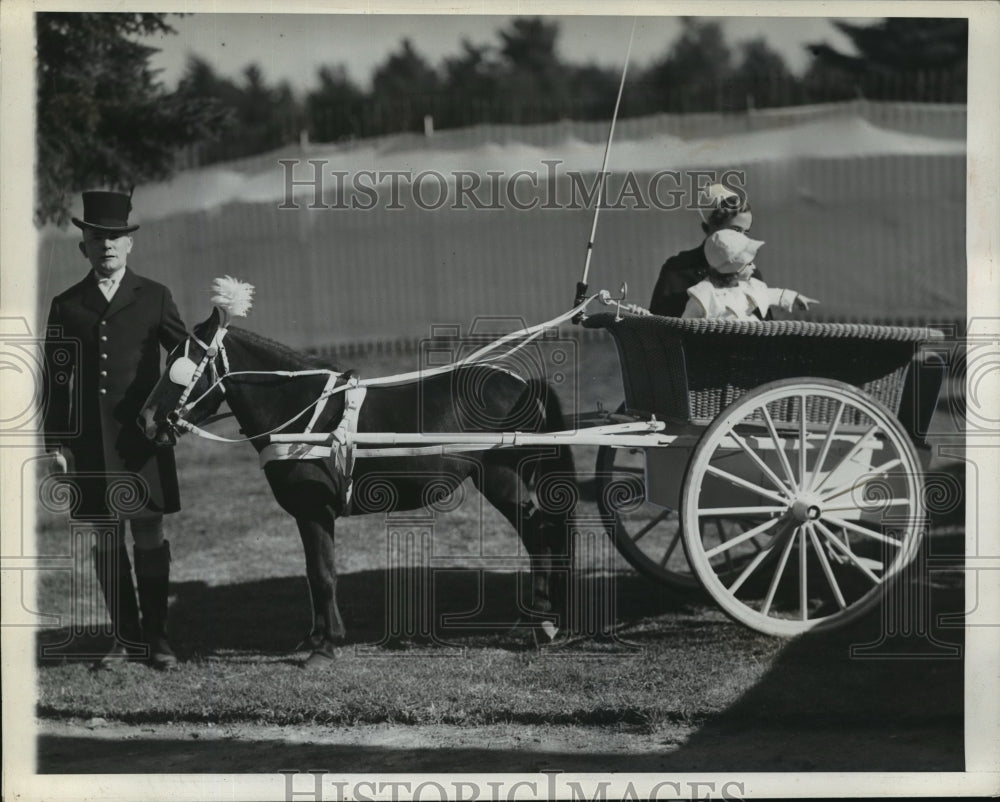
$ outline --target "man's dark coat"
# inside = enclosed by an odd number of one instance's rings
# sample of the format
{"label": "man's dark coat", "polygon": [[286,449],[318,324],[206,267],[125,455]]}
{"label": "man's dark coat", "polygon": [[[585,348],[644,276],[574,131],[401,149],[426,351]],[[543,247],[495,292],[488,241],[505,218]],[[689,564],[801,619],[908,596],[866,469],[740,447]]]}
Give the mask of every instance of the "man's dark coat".
{"label": "man's dark coat", "polygon": [[[169,351],[188,335],[167,287],[126,269],[116,293],[109,303],[101,292],[94,271],[52,300],[46,339],[46,383],[45,438],[47,446],[62,445],[72,453],[81,499],[75,513],[79,517],[105,516],[111,510],[129,518],[129,512],[176,512],[180,507],[173,449],[156,449],[145,439],[136,418],[160,375],[161,347]],[[127,475],[140,477],[138,500],[129,494]]]}

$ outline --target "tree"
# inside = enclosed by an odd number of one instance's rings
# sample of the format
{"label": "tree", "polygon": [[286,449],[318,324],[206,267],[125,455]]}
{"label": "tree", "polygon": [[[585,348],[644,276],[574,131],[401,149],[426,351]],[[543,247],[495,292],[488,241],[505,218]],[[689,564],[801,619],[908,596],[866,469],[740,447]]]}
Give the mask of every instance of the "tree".
{"label": "tree", "polygon": [[739,44],[740,56],[734,71],[733,86],[737,92],[743,94],[754,107],[772,107],[790,104],[796,81],[781,54],[771,48],[763,37],[759,37]]}
{"label": "tree", "polygon": [[[581,66],[568,66],[564,68],[567,74],[568,95],[575,110],[574,118],[594,120],[609,119],[613,112],[621,75],[614,69],[605,68],[595,64],[588,64]],[[627,115],[628,109],[624,107],[620,110],[623,116]]]}
{"label": "tree", "polygon": [[642,95],[641,105],[655,111],[683,112],[688,111],[719,110],[723,105],[723,94],[726,83],[731,77],[731,53],[719,23],[691,18],[682,18],[682,34],[667,54],[649,67],[640,77],[638,93]]}
{"label": "tree", "polygon": [[851,40],[858,55],[844,54],[826,43],[812,43],[806,46],[813,56],[809,77],[815,81],[820,79],[849,81],[857,91],[870,98],[964,102],[966,94],[968,46],[968,21],[963,18],[938,19],[934,18],[889,18],[867,26],[838,21],[833,24]]}
{"label": "tree", "polygon": [[442,127],[470,124],[494,117],[501,83],[500,67],[494,56],[494,49],[489,45],[477,45],[464,38],[461,43],[462,51],[458,56],[445,58],[443,63],[444,85],[443,95],[450,101],[439,116]]}
{"label": "tree", "polygon": [[232,155],[248,155],[273,149],[296,139],[298,135],[298,105],[288,84],[283,82],[273,87],[268,84],[259,65],[251,62],[243,71],[244,82],[240,89],[236,111],[242,129],[242,153]]}
{"label": "tree", "polygon": [[127,190],[138,183],[165,178],[171,173],[178,148],[196,141],[211,138],[223,112],[212,102],[165,91],[148,62],[155,49],[135,41],[140,36],[175,33],[160,13],[37,13],[36,18],[37,56],[37,189],[35,219],[39,225],[49,222],[67,225],[71,196],[80,191],[98,186]]}
{"label": "tree", "polygon": [[403,38],[399,49],[388,56],[385,62],[377,67],[373,75],[372,98],[379,113],[376,123],[381,122],[385,131],[422,130],[424,116],[433,112],[439,86],[438,74],[415,49],[408,38]]}
{"label": "tree", "polygon": [[535,122],[557,119],[565,114],[570,100],[566,71],[557,54],[558,23],[548,22],[539,17],[513,19],[508,28],[498,31],[500,40],[501,72],[505,93],[515,103],[510,119],[514,122]]}
{"label": "tree", "polygon": [[269,85],[260,66],[255,63],[248,64],[242,71],[240,82],[219,76],[209,64],[200,58],[191,56],[188,60],[185,72],[179,83],[178,94],[194,101],[208,101],[225,111],[226,118],[217,131],[222,135],[216,143],[203,143],[199,150],[199,163],[204,164],[251,155],[273,149],[297,139],[301,123],[298,104],[288,84]]}
{"label": "tree", "polygon": [[318,72],[319,86],[307,94],[305,104],[310,134],[316,141],[331,142],[350,136],[360,136],[363,132],[360,119],[360,108],[365,96],[350,79],[343,65],[321,67]]}

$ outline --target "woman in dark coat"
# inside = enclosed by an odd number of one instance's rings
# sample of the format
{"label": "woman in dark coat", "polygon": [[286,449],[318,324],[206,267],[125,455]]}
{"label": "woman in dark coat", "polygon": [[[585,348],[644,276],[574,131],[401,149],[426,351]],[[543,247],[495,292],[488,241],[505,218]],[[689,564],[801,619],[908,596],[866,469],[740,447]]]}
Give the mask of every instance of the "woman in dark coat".
{"label": "woman in dark coat", "polygon": [[[688,301],[687,290],[708,276],[709,265],[705,256],[704,241],[695,248],[684,251],[668,258],[662,267],[652,295],[649,307],[651,314],[674,317],[682,317]],[[702,216],[701,226],[706,239],[718,230],[731,229],[746,234],[752,225],[752,214],[747,198],[720,184],[715,184],[706,189],[704,201],[709,207],[706,214],[704,210],[698,210]],[[759,270],[752,277],[764,280]]]}
{"label": "woman in dark coat", "polygon": [[[73,458],[72,481],[79,491],[79,501],[73,513],[76,518],[105,524],[94,551],[96,569],[115,632],[115,646],[100,664],[109,668],[121,658],[145,653],[156,668],[172,668],[177,662],[165,636],[170,554],[162,529],[162,515],[180,510],[173,451],[153,448],[137,424],[138,413],[160,375],[160,348],[170,350],[188,335],[167,287],[136,274],[125,266],[137,226],[128,224],[130,196],[113,192],[84,192],[84,220],[72,219],[84,234],[80,249],[93,268],[83,279],[53,299],[47,329],[45,441],[64,463],[63,450]],[[124,539],[124,522],[131,521],[142,628]]]}

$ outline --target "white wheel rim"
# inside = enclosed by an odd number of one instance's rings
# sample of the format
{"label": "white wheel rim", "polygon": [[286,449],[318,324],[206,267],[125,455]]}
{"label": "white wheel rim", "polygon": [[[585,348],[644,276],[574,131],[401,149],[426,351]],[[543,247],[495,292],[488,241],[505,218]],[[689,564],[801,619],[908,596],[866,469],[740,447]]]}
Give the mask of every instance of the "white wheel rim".
{"label": "white wheel rim", "polygon": [[[778,635],[795,635],[809,630],[842,626],[876,605],[888,583],[915,557],[922,532],[922,485],[917,458],[906,434],[890,412],[851,386],[827,380],[788,380],[759,387],[724,410],[706,431],[691,457],[682,494],[682,515],[685,545],[691,566],[708,592],[732,618],[762,632]],[[757,522],[723,544],[712,547],[699,534],[699,523],[708,515],[737,514]],[[750,541],[762,547],[735,577],[718,569],[720,555]],[[816,412],[816,404],[834,403],[834,413],[820,423],[809,422],[802,411]],[[779,423],[767,409],[778,403],[799,413]],[[718,497],[739,497],[739,501],[712,502]]]}

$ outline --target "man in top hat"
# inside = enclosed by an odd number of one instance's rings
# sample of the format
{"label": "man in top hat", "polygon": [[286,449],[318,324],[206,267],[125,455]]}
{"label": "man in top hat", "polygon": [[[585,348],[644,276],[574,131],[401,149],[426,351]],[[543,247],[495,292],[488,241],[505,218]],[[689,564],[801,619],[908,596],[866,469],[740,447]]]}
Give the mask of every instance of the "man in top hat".
{"label": "man in top hat", "polygon": [[[92,267],[83,279],[53,299],[49,316],[46,353],[47,401],[44,422],[46,447],[64,471],[67,452],[74,464],[72,479],[80,494],[74,517],[103,524],[93,551],[96,571],[114,629],[114,647],[97,665],[108,669],[123,660],[144,657],[157,669],[173,669],[178,662],[165,636],[171,551],[163,533],[163,515],[180,509],[173,450],[153,448],[139,428],[136,418],[160,374],[160,348],[171,350],[188,335],[167,287],[138,275],[126,266],[138,225],[130,225],[131,195],[117,192],[83,192],[84,218],[71,221],[83,231],[79,249]],[[56,362],[58,339],[76,341],[76,357],[71,365]],[[135,585],[124,536],[125,519],[130,520],[136,580]]]}
{"label": "man in top hat", "polygon": [[[709,268],[704,246],[707,239],[717,231],[732,230],[745,234],[749,232],[753,219],[750,207],[746,197],[721,184],[713,184],[703,192],[699,213],[702,218],[701,226],[706,239],[695,248],[681,252],[667,259],[662,267],[652,295],[649,308],[653,314],[674,317],[683,316],[688,300],[688,289],[706,278]],[[755,270],[753,277],[762,279],[760,272]]]}

